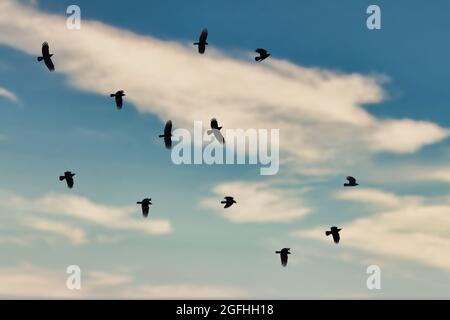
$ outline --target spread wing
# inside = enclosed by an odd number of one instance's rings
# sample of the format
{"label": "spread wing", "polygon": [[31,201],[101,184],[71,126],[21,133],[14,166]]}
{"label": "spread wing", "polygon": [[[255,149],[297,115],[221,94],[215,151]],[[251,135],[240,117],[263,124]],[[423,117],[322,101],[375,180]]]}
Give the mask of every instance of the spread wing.
{"label": "spread wing", "polygon": [[202,43],[206,43],[207,38],[208,34],[208,31],[206,27],[205,29],[203,29],[201,34],[199,38],[199,42]]}
{"label": "spread wing", "polygon": [[349,182],[350,183],[355,183],[356,181],[356,179],[355,178],[351,176],[347,176],[347,178],[346,178]]}
{"label": "spread wing", "polygon": [[228,207],[232,206],[233,202],[229,201],[227,201],[224,207],[225,208],[230,208]]}
{"label": "spread wing", "polygon": [[164,134],[165,136],[169,136],[171,135],[172,127],[172,122],[170,119],[168,122],[167,120],[164,130]]}
{"label": "spread wing", "polygon": [[172,145],[172,140],[170,135],[168,136],[165,135],[164,138],[165,147],[168,149],[171,149]]}
{"label": "spread wing", "polygon": [[142,207],[142,212],[144,217],[148,217],[149,211],[149,205],[147,204],[143,204]]}
{"label": "spread wing", "polygon": [[121,108],[123,104],[123,100],[121,95],[117,94],[115,96],[116,106],[119,108]]}
{"label": "spread wing", "polygon": [[281,262],[282,266],[285,267],[287,266],[288,260],[288,254],[283,252],[280,254]]}
{"label": "spread wing", "polygon": [[230,196],[227,196],[223,198],[228,202],[231,202],[235,199],[234,198]]}
{"label": "spread wing", "polygon": [[268,52],[264,49],[262,48],[258,48],[254,51],[260,54],[261,55],[266,55],[267,53]]}
{"label": "spread wing", "polygon": [[42,45],[42,53],[43,57],[49,56],[50,55],[49,50],[49,44],[46,42],[45,41]]}
{"label": "spread wing", "polygon": [[45,64],[50,71],[54,71],[55,69],[54,65],[50,57],[48,57],[44,59]]}
{"label": "spread wing", "polygon": [[332,233],[333,239],[336,244],[339,243],[340,239],[340,235],[337,231]]}
{"label": "spread wing", "polygon": [[71,189],[72,187],[73,189],[74,181],[72,177],[66,177],[67,186]]}
{"label": "spread wing", "polygon": [[215,129],[212,130],[215,137],[218,141],[219,143],[224,144],[225,142],[225,140],[223,136],[220,131],[221,130]]}

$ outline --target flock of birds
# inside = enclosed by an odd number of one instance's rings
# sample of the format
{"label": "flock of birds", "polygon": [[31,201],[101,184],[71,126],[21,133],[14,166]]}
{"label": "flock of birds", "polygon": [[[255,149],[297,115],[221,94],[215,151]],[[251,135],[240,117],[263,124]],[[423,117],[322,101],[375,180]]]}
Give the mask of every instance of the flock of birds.
{"label": "flock of birds", "polygon": [[[55,67],[51,59],[54,54],[50,54],[49,44],[45,41],[42,46],[42,55],[36,59],[39,61],[44,61],[45,64],[50,71],[54,71]],[[213,134],[219,143],[225,144],[225,140],[220,131],[222,128],[214,117],[210,123],[211,129],[206,132],[209,134]],[[165,125],[163,134],[158,137],[164,139],[165,147],[169,149],[172,147],[172,121],[168,120]],[[208,35],[208,31],[205,27],[202,31],[198,41],[193,44],[198,46],[198,51],[200,54],[204,54],[208,44],[207,39]],[[117,110],[123,109],[123,97],[126,96],[123,90],[119,90],[115,93],[110,94],[110,97],[114,97]],[[61,181],[65,180],[69,189],[72,189],[74,185],[74,178],[75,174],[70,171],[66,171],[59,179]],[[340,240],[340,233],[341,229],[333,225],[329,230],[325,232],[326,236],[332,235],[334,243],[338,244]],[[136,202],[141,206],[142,213],[144,217],[148,217],[150,205],[152,205],[151,198],[146,198],[141,201]],[[290,248],[283,248],[275,253],[280,255],[282,267],[286,267],[288,262],[288,255],[291,254]],[[255,57],[255,61],[258,62],[262,61],[272,55],[263,48],[259,48],[254,51],[260,55]],[[219,203],[224,204],[224,208],[228,208],[237,203],[232,196],[225,196],[223,201]],[[355,178],[349,175],[346,179],[349,181],[343,185],[346,187],[352,187],[359,186]]]}

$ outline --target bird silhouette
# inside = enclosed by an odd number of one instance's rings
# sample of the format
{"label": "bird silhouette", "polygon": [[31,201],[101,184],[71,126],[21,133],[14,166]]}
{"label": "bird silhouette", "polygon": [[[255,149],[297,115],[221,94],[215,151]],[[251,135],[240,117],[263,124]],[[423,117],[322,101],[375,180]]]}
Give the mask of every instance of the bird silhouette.
{"label": "bird silhouette", "polygon": [[159,135],[160,138],[164,138],[164,142],[167,149],[170,149],[172,146],[172,132],[171,134],[172,128],[172,121],[170,120],[166,122],[164,129],[164,133],[163,135]]}
{"label": "bird silhouette", "polygon": [[276,251],[276,254],[280,254],[281,264],[284,267],[286,267],[288,262],[288,255],[291,254],[290,249],[291,248],[284,248],[280,250],[282,251]]}
{"label": "bird silhouette", "polygon": [[225,201],[221,201],[222,204],[225,204],[224,208],[228,208],[234,204],[235,202],[236,204],[236,202],[232,196],[227,196],[223,198],[225,199]]}
{"label": "bird silhouette", "polygon": [[43,60],[48,69],[52,72],[56,69],[55,68],[51,58],[54,55],[49,53],[49,46],[47,42],[44,42],[42,45],[42,56],[38,57],[37,59],[39,62]]}
{"label": "bird silhouette", "polygon": [[266,50],[262,48],[259,48],[254,51],[260,55],[256,57],[255,56],[255,61],[261,61],[265,59],[271,55],[271,54],[266,51]]}
{"label": "bird silhouette", "polygon": [[74,182],[73,177],[76,174],[69,171],[65,171],[67,172],[64,172],[64,176],[59,176],[59,180],[61,181],[66,180],[67,185],[69,189],[73,188]]}
{"label": "bird silhouette", "polygon": [[116,106],[119,110],[121,109],[123,105],[123,101],[122,97],[126,95],[125,94],[123,90],[119,90],[114,94],[110,94],[110,97],[115,97]]}
{"label": "bird silhouette", "polygon": [[331,227],[330,231],[326,231],[325,233],[327,237],[328,236],[331,234],[335,243],[338,244],[340,240],[340,236],[339,232],[342,230],[335,226],[334,226],[332,227]]}
{"label": "bird silhouette", "polygon": [[141,204],[142,212],[142,213],[144,217],[148,217],[149,211],[149,206],[152,205],[151,200],[150,198],[146,198],[141,201],[137,202],[137,204]]}
{"label": "bird silhouette", "polygon": [[205,52],[206,46],[208,43],[206,42],[208,34],[208,30],[206,29],[207,28],[203,29],[198,41],[193,44],[198,46],[198,51],[201,55],[202,54]]}
{"label": "bird silhouette", "polygon": [[347,181],[348,179],[348,183],[345,183],[344,186],[347,187],[358,186],[359,184],[357,183],[355,178],[351,176],[347,176],[346,179]]}
{"label": "bird silhouette", "polygon": [[211,125],[211,130],[208,130],[207,133],[209,134],[213,133],[217,140],[221,143],[225,143],[225,140],[223,136],[220,131],[222,128],[223,127],[219,127],[218,124],[217,120],[214,118],[212,118],[210,123]]}

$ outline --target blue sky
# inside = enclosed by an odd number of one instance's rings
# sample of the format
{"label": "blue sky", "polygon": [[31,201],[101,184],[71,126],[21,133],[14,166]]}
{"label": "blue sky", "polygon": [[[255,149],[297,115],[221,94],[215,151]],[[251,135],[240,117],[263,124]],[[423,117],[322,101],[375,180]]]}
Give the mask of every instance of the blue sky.
{"label": "blue sky", "polygon": [[[6,0],[0,7],[0,87],[17,97],[0,93],[0,145],[2,156],[0,160],[0,296],[5,297],[117,297],[121,298],[216,297],[300,298],[449,298],[450,260],[445,257],[450,247],[450,212],[449,121],[447,79],[450,47],[445,40],[450,23],[445,16],[450,7],[445,1],[435,1],[432,7],[419,1],[378,1],[382,16],[382,30],[371,31],[366,28],[366,9],[371,1],[226,1],[127,1],[127,10],[120,1],[76,1],[82,12],[82,30],[67,31],[65,10],[73,1],[39,0],[35,2]],[[280,129],[280,172],[274,176],[259,176],[259,166],[175,166],[169,153],[158,139],[166,119],[173,119],[175,127],[192,125],[193,120],[207,121],[216,115],[225,127]],[[82,291],[74,293],[65,288],[66,266],[76,263],[83,271]],[[373,263],[382,269],[382,290],[370,292],[366,287],[366,268]],[[55,54],[56,73],[50,73],[36,59],[45,40]],[[199,56],[192,45],[204,27],[210,29],[206,55]],[[149,195],[154,200],[148,221],[143,218],[135,202]],[[342,241],[337,247],[323,232],[331,225],[342,226]],[[67,169],[76,173],[75,188],[70,191],[56,178]],[[126,90],[125,107],[118,112],[108,94],[119,89]],[[287,268],[283,269],[274,251],[287,246],[294,252]],[[253,49],[266,47],[273,55],[257,67],[252,59]],[[224,212],[219,203],[225,191],[233,194],[239,204]],[[359,178],[359,189],[343,190],[344,177],[351,174]],[[158,227],[158,223],[170,224],[170,230]]]}

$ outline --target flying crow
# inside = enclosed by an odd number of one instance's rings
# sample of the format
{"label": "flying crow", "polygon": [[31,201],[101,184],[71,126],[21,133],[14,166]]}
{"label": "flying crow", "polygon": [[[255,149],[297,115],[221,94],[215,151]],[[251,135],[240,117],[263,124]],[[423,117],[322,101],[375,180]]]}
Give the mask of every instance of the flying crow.
{"label": "flying crow", "polygon": [[65,173],[64,171],[64,176],[59,176],[59,180],[61,181],[66,180],[67,186],[71,189],[73,187],[74,183],[73,176],[75,176],[75,173],[71,173],[70,171],[66,171]]}
{"label": "flying crow", "polygon": [[208,34],[208,30],[206,29],[207,28],[203,29],[198,41],[193,44],[198,46],[198,51],[201,55],[202,54],[205,52],[206,45],[208,45],[208,43],[206,42]]}
{"label": "flying crow", "polygon": [[259,48],[254,51],[260,55],[256,57],[255,56],[255,61],[261,61],[265,59],[270,56],[270,52],[269,54],[266,50],[262,48]]}
{"label": "flying crow", "polygon": [[338,244],[340,240],[340,237],[339,232],[342,230],[335,226],[334,226],[332,227],[331,227],[330,231],[326,231],[325,233],[327,237],[328,236],[331,234],[335,243]]}
{"label": "flying crow", "polygon": [[236,202],[232,196],[227,196],[223,198],[225,199],[225,201],[221,201],[222,204],[225,204],[224,208],[228,208],[234,204],[235,202],[236,204]]}
{"label": "flying crow", "polygon": [[164,129],[164,133],[163,135],[159,135],[160,138],[164,138],[164,142],[167,149],[170,149],[172,146],[172,132],[171,134],[172,128],[172,121],[170,120],[166,122]]}
{"label": "flying crow", "polygon": [[209,134],[213,133],[217,140],[221,143],[225,143],[225,140],[223,136],[220,131],[222,128],[223,127],[219,127],[218,124],[217,120],[214,118],[212,119],[211,120],[211,130],[208,130],[207,133]]}
{"label": "flying crow", "polygon": [[150,198],[146,198],[141,201],[137,202],[137,204],[141,204],[142,212],[142,213],[144,217],[148,217],[149,211],[149,206],[152,205],[151,200]]}
{"label": "flying crow", "polygon": [[55,70],[55,68],[51,58],[54,55],[49,53],[49,46],[47,42],[44,42],[42,45],[42,56],[38,57],[37,60],[40,61],[44,60],[44,62],[47,67],[51,72]]}
{"label": "flying crow", "polygon": [[351,176],[349,176],[346,178],[348,181],[348,183],[345,183],[344,186],[349,187],[358,186],[358,183],[357,183],[355,178]]}
{"label": "flying crow", "polygon": [[110,94],[110,97],[115,97],[116,106],[119,110],[121,109],[123,105],[123,101],[122,97],[126,95],[125,94],[123,90],[119,90],[114,94]]}
{"label": "flying crow", "polygon": [[280,254],[281,261],[281,265],[284,267],[288,266],[287,265],[288,259],[288,255],[291,254],[290,249],[291,248],[284,248],[280,251],[276,251],[276,254]]}

